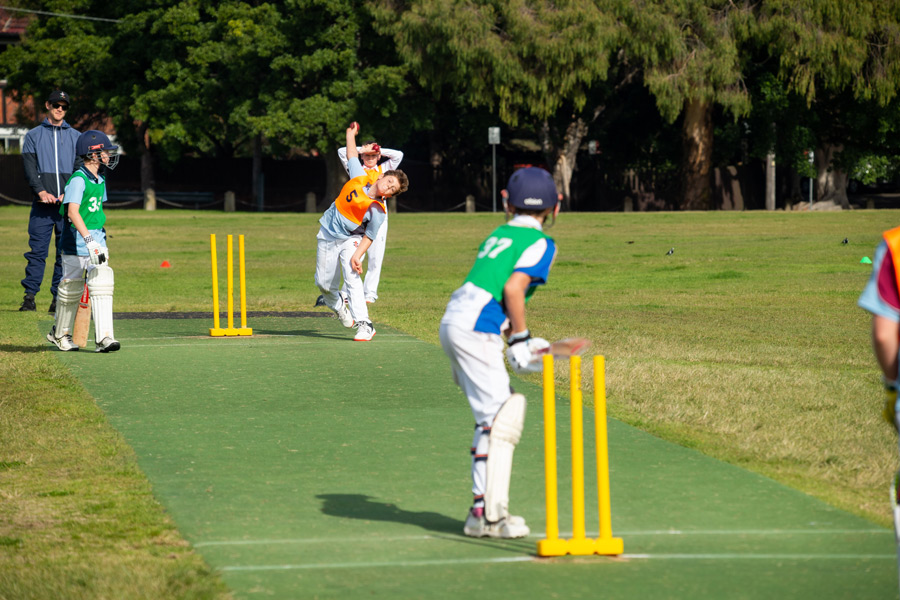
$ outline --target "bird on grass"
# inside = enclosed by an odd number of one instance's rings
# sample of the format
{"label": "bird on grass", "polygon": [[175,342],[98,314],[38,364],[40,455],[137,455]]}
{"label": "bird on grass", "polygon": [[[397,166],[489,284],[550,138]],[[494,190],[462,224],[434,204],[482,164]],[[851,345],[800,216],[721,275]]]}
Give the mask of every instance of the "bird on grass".
{"label": "bird on grass", "polygon": [[844,244],[848,244],[849,241],[848,238],[845,237],[842,241],[841,243]]}
{"label": "bird on grass", "polygon": [[672,248],[668,249],[670,250],[666,253],[667,256],[672,255],[673,255],[675,250],[673,246]]}

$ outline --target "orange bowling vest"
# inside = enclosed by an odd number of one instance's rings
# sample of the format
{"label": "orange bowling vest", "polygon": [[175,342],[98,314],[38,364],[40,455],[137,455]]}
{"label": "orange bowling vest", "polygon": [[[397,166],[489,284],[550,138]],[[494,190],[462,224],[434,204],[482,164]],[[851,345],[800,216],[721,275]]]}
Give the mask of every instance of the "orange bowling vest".
{"label": "orange bowling vest", "polygon": [[350,180],[344,185],[338,197],[335,201],[336,208],[340,214],[358,225],[362,224],[364,217],[373,203],[377,203],[385,213],[387,212],[386,205],[379,199],[375,199],[369,198],[364,189],[366,185],[372,183],[372,175],[363,175]]}
{"label": "orange bowling vest", "polygon": [[883,236],[891,253],[891,257],[893,261],[893,265],[896,281],[900,288],[900,226],[884,233]]}

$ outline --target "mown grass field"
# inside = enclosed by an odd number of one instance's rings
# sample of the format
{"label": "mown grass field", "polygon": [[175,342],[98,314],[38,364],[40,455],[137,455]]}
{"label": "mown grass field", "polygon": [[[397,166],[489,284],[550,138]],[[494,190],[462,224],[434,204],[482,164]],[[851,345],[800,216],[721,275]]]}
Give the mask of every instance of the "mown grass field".
{"label": "mown grass field", "polygon": [[[552,339],[573,335],[591,337],[596,351],[606,356],[610,415],[667,439],[766,475],[882,525],[890,523],[885,491],[897,461],[895,435],[880,419],[880,382],[869,344],[869,317],[854,305],[870,271],[859,259],[871,255],[882,231],[900,220],[897,210],[814,214],[748,213],[563,214],[551,232],[561,247],[549,284],[530,303],[529,325],[536,334]],[[182,539],[155,499],[130,449],[43,339],[38,325],[48,321],[49,273],[35,313],[18,313],[27,244],[27,208],[0,207],[0,377],[4,390],[0,400],[0,598],[227,598],[227,589]],[[183,211],[111,211],[108,219],[112,264],[116,271],[116,311],[211,311],[209,234],[243,233],[247,238],[248,310],[309,311],[317,294],[313,281],[317,214],[227,214]],[[437,345],[437,324],[449,293],[463,280],[478,244],[502,218],[495,214],[401,214],[392,215],[380,300],[372,309],[372,319]]]}

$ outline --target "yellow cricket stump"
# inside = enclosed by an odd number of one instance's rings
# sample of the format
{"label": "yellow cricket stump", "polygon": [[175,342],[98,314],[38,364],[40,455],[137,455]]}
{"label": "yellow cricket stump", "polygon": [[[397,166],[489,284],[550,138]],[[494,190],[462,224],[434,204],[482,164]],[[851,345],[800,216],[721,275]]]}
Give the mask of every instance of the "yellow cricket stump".
{"label": "yellow cricket stump", "polygon": [[246,295],[245,272],[244,235],[239,235],[239,274],[241,322],[241,328],[234,328],[233,261],[233,235],[227,235],[227,328],[223,329],[220,325],[217,260],[216,235],[210,234],[211,250],[212,277],[213,297],[213,313],[214,327],[209,329],[209,335],[214,337],[233,336],[252,336],[252,328],[246,327]]}
{"label": "yellow cricket stump", "polygon": [[558,520],[558,497],[555,398],[553,355],[544,356],[543,385],[545,453],[546,539],[537,542],[538,556],[589,555],[618,555],[623,553],[624,547],[622,538],[612,538],[605,398],[605,362],[602,356],[594,356],[594,384],[595,440],[598,476],[599,538],[587,538],[585,530],[583,420],[581,377],[581,356],[570,356],[570,402],[573,496],[573,526],[571,539],[560,539]]}

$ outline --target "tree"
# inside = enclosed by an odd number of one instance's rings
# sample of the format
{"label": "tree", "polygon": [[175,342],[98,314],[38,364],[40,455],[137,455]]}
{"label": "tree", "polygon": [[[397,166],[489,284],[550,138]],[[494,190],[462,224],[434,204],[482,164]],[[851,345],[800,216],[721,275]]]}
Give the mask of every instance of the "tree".
{"label": "tree", "polygon": [[587,131],[585,120],[589,94],[593,86],[607,77],[611,54],[617,46],[622,30],[615,14],[617,0],[523,1],[475,0],[377,0],[372,2],[378,30],[393,36],[398,52],[422,86],[437,97],[459,94],[473,107],[484,106],[495,111],[503,122],[512,128],[524,120],[531,121],[558,186],[568,201],[571,174],[575,164],[572,158]]}
{"label": "tree", "polygon": [[[753,100],[767,95],[750,93],[746,79],[754,61],[775,63],[775,75],[784,83],[787,94],[801,94],[813,111],[817,100],[851,90],[855,99],[888,102],[895,95],[900,73],[900,1],[865,0],[848,4],[839,0],[765,0],[758,2],[723,0],[654,0],[627,2],[623,18],[631,35],[624,37],[626,51],[643,65],[645,82],[656,98],[661,113],[671,121],[682,115],[684,147],[682,167],[684,181],[682,208],[710,208],[709,172],[713,156],[712,111],[716,105],[736,119],[749,115]],[[816,149],[820,198],[832,195],[846,203],[845,179],[834,160],[842,145],[821,135],[822,144]],[[765,153],[772,151],[772,121],[754,131],[770,144]]]}
{"label": "tree", "polygon": [[373,29],[373,18],[368,6],[349,0],[323,2],[316,0],[289,0],[282,11],[282,29],[286,38],[291,41],[291,51],[280,56],[271,65],[278,72],[277,79],[262,98],[266,113],[250,119],[251,126],[267,140],[276,140],[280,145],[314,149],[325,156],[328,169],[328,202],[336,196],[347,177],[333,150],[343,144],[345,130],[352,120],[362,123],[361,140],[376,139],[386,146],[400,147],[412,132],[426,123],[430,111],[414,99],[415,90],[407,76],[407,67],[399,61],[389,37],[381,35]]}
{"label": "tree", "polygon": [[746,114],[750,108],[750,98],[742,77],[740,45],[747,32],[752,15],[749,5],[728,0],[650,0],[626,2],[624,17],[629,33],[624,39],[624,47],[627,54],[642,65],[645,83],[656,99],[658,110],[670,122],[682,116],[682,192],[681,207],[685,209],[710,209],[712,205],[710,178],[713,152],[713,109],[717,104],[734,117]]}
{"label": "tree", "polygon": [[[768,0],[758,8],[758,29],[753,41],[766,48],[769,54],[778,58],[779,76],[787,83],[788,89],[801,95],[815,116],[818,145],[815,152],[817,173],[817,195],[819,200],[833,200],[847,208],[846,186],[848,177],[846,169],[853,166],[852,156],[840,158],[860,129],[859,122],[873,116],[870,110],[858,111],[867,104],[885,107],[896,97],[900,76],[900,0],[863,0],[847,3],[836,0]],[[855,120],[858,126],[847,128]]]}
{"label": "tree", "polygon": [[293,0],[280,5],[234,0],[206,6],[182,1],[169,18],[159,19],[161,36],[178,44],[184,51],[153,61],[146,75],[151,88],[137,103],[148,113],[156,110],[170,115],[154,135],[163,144],[170,140],[194,146],[204,153],[219,156],[250,154],[254,157],[253,188],[255,196],[262,154],[284,156],[294,148],[303,148],[326,156],[329,198],[335,196],[345,175],[333,152],[350,121],[369,119],[368,132],[391,131],[398,140],[416,120],[392,128],[386,121],[399,114],[407,84],[404,67],[389,64],[393,53],[371,30],[368,15],[349,0],[324,3],[311,0]]}
{"label": "tree", "polygon": [[[117,19],[117,23],[89,21],[42,15],[33,20],[21,44],[0,55],[0,71],[10,73],[9,84],[22,97],[57,86],[70,90],[77,108],[92,107],[92,113],[72,112],[78,118],[110,116],[125,149],[142,154],[142,188],[152,189],[154,156],[173,160],[190,153],[219,156],[255,155],[257,166],[263,153],[282,157],[297,147],[331,157],[349,121],[370,118],[369,134],[391,133],[390,142],[401,143],[412,127],[420,125],[419,112],[403,105],[409,83],[389,44],[372,30],[370,14],[351,0],[291,0],[277,4],[231,0],[209,4],[194,0],[125,0],[112,6],[95,0],[84,0],[78,5],[81,13]],[[30,3],[46,12],[69,4],[61,2]],[[405,120],[393,119],[405,109]]]}
{"label": "tree", "polygon": [[[100,85],[100,78],[93,77],[112,62],[111,40],[102,33],[103,27],[108,25],[93,21],[83,21],[76,24],[70,19],[54,17],[34,17],[29,22],[26,33],[20,43],[9,47],[0,56],[0,73],[7,82],[7,87],[20,107],[19,119],[23,122],[32,122],[34,116],[25,112],[25,101],[31,97],[38,99],[38,112],[42,112],[43,100],[53,88],[65,89],[73,98],[67,119],[71,124],[82,125],[96,120],[104,114],[93,101],[92,91]],[[52,10],[54,6],[44,6],[43,3],[23,1],[18,3],[20,8]]]}

